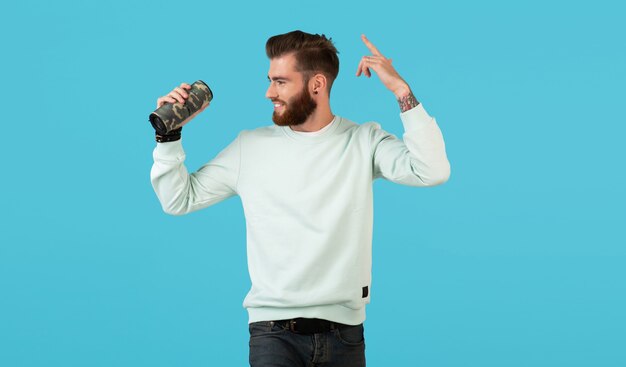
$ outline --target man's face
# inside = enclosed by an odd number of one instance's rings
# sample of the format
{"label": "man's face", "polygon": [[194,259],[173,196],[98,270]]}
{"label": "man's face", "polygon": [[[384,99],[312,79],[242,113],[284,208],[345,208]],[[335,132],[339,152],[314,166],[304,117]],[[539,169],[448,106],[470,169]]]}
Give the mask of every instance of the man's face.
{"label": "man's face", "polygon": [[308,89],[308,80],[303,80],[303,75],[295,69],[296,61],[293,54],[289,54],[284,56],[270,60],[270,69],[268,75],[270,85],[266,93],[266,97],[270,99],[274,104],[274,110],[272,118],[275,124],[281,126],[291,126],[303,124],[307,119],[315,110],[317,106]]}

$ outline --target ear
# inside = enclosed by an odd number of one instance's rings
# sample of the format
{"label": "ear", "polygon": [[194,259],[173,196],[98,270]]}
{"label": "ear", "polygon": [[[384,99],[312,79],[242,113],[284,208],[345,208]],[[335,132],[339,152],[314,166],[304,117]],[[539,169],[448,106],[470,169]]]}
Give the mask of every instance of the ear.
{"label": "ear", "polygon": [[309,83],[309,87],[311,90],[311,94],[316,95],[327,92],[327,80],[324,74],[318,73],[319,74],[315,74],[310,80]]}

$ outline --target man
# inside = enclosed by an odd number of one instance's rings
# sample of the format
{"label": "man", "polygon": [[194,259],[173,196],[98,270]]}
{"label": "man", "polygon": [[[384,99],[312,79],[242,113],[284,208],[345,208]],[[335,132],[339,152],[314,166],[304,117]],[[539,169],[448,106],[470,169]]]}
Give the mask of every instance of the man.
{"label": "man", "polygon": [[[365,36],[361,38],[372,54],[361,59],[356,74],[371,77],[373,71],[398,100],[405,132],[403,141],[384,131],[375,123],[357,124],[332,113],[329,101],[331,87],[338,73],[339,65],[336,47],[324,36],[296,31],[272,37],[267,41],[266,49],[270,64],[266,97],[274,104],[273,125],[243,132],[212,160],[190,175],[183,164],[185,157],[179,137],[160,137],[154,152],[154,163],[151,174],[152,183],[165,211],[177,215],[204,208],[235,195],[240,195],[246,219],[248,261],[252,287],[243,303],[249,312],[250,366],[365,366],[363,326],[366,305],[370,299],[373,210],[372,181],[381,177],[400,184],[415,186],[434,186],[447,181],[450,170],[441,133],[434,119],[429,116],[391,64]],[[184,102],[191,86],[185,83],[157,101],[157,108],[165,103]]]}

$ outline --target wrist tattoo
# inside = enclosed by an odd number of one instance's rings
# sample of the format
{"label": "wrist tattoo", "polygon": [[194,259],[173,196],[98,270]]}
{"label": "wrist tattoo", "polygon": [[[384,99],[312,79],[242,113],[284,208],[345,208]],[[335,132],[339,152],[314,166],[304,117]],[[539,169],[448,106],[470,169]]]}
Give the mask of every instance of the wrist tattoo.
{"label": "wrist tattoo", "polygon": [[401,112],[405,112],[419,105],[420,102],[416,100],[416,99],[412,92],[408,92],[410,93],[406,96],[402,97],[398,99],[399,106],[401,110]]}

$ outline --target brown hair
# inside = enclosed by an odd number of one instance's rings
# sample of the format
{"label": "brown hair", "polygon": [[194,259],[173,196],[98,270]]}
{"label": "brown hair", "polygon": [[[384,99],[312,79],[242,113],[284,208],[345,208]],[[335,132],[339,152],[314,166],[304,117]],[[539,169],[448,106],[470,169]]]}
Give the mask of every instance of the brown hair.
{"label": "brown hair", "polygon": [[332,38],[328,38],[324,35],[306,33],[299,30],[271,37],[267,40],[266,47],[266,53],[268,58],[272,59],[283,56],[290,53],[294,53],[296,61],[296,70],[303,73],[306,82],[314,73],[321,73],[325,75],[328,81],[328,87],[329,93],[333,82],[338,75],[339,65],[338,52],[333,43]]}

